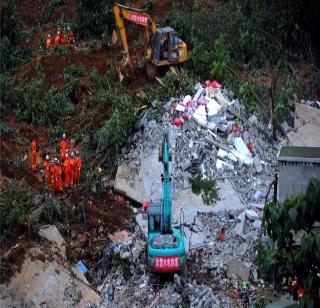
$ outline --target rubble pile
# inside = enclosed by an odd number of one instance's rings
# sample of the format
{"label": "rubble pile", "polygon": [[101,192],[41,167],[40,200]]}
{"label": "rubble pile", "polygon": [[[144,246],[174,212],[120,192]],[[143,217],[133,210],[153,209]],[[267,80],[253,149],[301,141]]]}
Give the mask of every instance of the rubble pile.
{"label": "rubble pile", "polygon": [[[155,276],[149,273],[145,261],[145,250],[130,268],[130,278],[126,278],[122,268],[112,268],[101,288],[105,296],[105,305],[121,307],[139,307],[147,304],[152,307],[183,306],[186,301],[193,307],[227,307],[242,306],[238,302],[241,283],[250,282],[249,290],[253,292],[263,288],[257,276],[257,269],[253,263],[260,240],[262,212],[266,201],[270,201],[272,197],[275,168],[276,145],[271,142],[271,130],[259,121],[255,114],[246,119],[244,107],[234,96],[232,92],[224,89],[216,82],[195,85],[195,93],[181,98],[172,98],[165,102],[153,101],[152,106],[163,106],[163,112],[157,120],[152,119],[152,107],[142,114],[136,126],[136,130],[130,137],[127,147],[123,148],[115,183],[115,190],[129,198],[143,204],[143,200],[154,201],[161,196],[161,185],[160,176],[162,165],[157,162],[157,153],[162,140],[163,132],[169,130],[170,149],[173,158],[171,164],[174,222],[177,223],[180,210],[184,212],[183,222],[187,255],[187,271],[164,283],[155,280]],[[220,203],[199,206],[198,199],[188,198],[192,195],[190,179],[200,175],[204,180],[219,180],[219,195],[224,199]],[[147,233],[142,214],[134,208],[138,224],[145,238]],[[133,248],[143,237],[132,241]],[[230,290],[234,290],[234,295],[230,295]],[[132,258],[128,255],[122,257]]]}
{"label": "rubble pile", "polygon": [[198,84],[194,87],[196,92],[193,98],[189,95],[181,98],[173,98],[163,104],[164,108],[164,113],[158,121],[152,120],[148,121],[149,110],[142,115],[137,126],[139,130],[129,138],[130,149],[125,148],[120,158],[120,164],[127,160],[139,168],[144,157],[151,155],[159,146],[164,130],[169,129],[171,146],[173,158],[172,168],[173,180],[173,199],[176,191],[190,187],[189,178],[201,173],[203,179],[229,178],[244,202],[257,203],[263,203],[274,176],[276,149],[270,142],[271,130],[259,122],[255,114],[246,121],[243,107],[239,101],[233,98],[233,92],[214,87],[218,85],[213,82],[206,86]]}

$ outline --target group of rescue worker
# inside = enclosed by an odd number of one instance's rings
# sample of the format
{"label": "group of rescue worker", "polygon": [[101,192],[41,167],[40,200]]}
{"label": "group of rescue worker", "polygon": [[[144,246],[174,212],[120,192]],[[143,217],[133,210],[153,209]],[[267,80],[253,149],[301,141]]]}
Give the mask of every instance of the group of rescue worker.
{"label": "group of rescue worker", "polygon": [[[60,142],[60,157],[59,159],[56,157],[50,160],[50,156],[46,155],[43,165],[44,180],[46,189],[49,189],[60,192],[65,188],[69,188],[73,186],[78,184],[80,180],[80,175],[82,164],[82,160],[80,155],[78,151],[73,152],[69,153],[69,144],[66,138],[66,134],[63,134],[62,138]],[[37,171],[37,149],[36,140],[35,137],[32,141],[30,154],[31,158],[31,166],[33,171]]]}
{"label": "group of rescue worker", "polygon": [[74,35],[69,26],[68,25],[67,32],[67,36],[64,35],[60,27],[58,27],[56,35],[54,39],[51,36],[51,34],[48,34],[46,42],[46,48],[49,49],[53,47],[62,46],[66,46],[66,44],[67,44],[71,45],[75,43]]}

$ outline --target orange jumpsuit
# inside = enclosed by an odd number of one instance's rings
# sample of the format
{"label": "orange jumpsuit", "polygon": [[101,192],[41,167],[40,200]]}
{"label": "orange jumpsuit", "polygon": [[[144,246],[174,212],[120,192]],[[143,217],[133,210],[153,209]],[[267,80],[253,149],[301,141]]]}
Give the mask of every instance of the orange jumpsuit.
{"label": "orange jumpsuit", "polygon": [[58,191],[62,191],[62,169],[61,164],[57,164],[56,163],[54,172],[55,174],[55,189]]}
{"label": "orange jumpsuit", "polygon": [[36,141],[37,140],[33,139],[31,145],[31,166],[33,171],[35,171],[37,167],[37,148]]}
{"label": "orange jumpsuit", "polygon": [[56,47],[57,46],[60,44],[61,39],[61,35],[59,34],[57,34],[54,41]]}
{"label": "orange jumpsuit", "polygon": [[51,163],[49,168],[50,178],[50,188],[54,190],[56,185],[55,182],[56,184],[55,175],[55,165],[52,163]]}
{"label": "orange jumpsuit", "polygon": [[68,143],[66,139],[62,139],[60,142],[60,149],[61,157],[62,161],[64,161],[66,157]]}
{"label": "orange jumpsuit", "polygon": [[64,35],[62,33],[60,36],[60,44],[64,46],[66,46],[66,40]]}
{"label": "orange jumpsuit", "polygon": [[50,167],[51,169],[50,162],[47,160],[45,160],[43,164],[43,167],[45,171],[46,184],[47,190],[51,185],[51,178]]}
{"label": "orange jumpsuit", "polygon": [[82,164],[82,160],[80,156],[77,156],[75,159],[75,168],[74,181],[75,183],[79,183],[80,179],[80,172]]}
{"label": "orange jumpsuit", "polygon": [[71,31],[69,31],[68,34],[68,44],[74,44],[75,43],[74,36],[73,32]]}
{"label": "orange jumpsuit", "polygon": [[47,38],[46,43],[46,48],[49,49],[51,48],[51,38]]}
{"label": "orange jumpsuit", "polygon": [[64,186],[68,188],[70,185],[70,162],[68,157],[67,160],[66,158],[63,164],[64,180]]}
{"label": "orange jumpsuit", "polygon": [[71,157],[69,158],[70,168],[70,186],[73,186],[74,182],[75,166],[75,159]]}

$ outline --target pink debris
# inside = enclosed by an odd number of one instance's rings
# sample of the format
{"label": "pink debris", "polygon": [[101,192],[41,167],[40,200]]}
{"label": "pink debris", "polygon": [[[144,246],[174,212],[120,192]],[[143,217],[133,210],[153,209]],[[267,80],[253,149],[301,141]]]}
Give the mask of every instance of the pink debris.
{"label": "pink debris", "polygon": [[240,131],[240,127],[239,124],[234,124],[233,123],[232,128],[233,133],[235,136],[238,135],[239,131]]}
{"label": "pink debris", "polygon": [[117,200],[119,203],[124,203],[125,201],[125,196],[121,195],[118,195]]}
{"label": "pink debris", "polygon": [[145,211],[147,211],[148,208],[150,203],[148,200],[144,200],[146,201],[143,201],[142,205],[142,209]]}
{"label": "pink debris", "polygon": [[205,84],[207,88],[218,89],[222,88],[222,86],[219,82],[215,80],[211,82],[209,81],[211,80],[207,80],[206,82],[205,80]]}
{"label": "pink debris", "polygon": [[182,126],[182,125],[184,122],[183,118],[181,117],[177,118],[175,118],[172,122],[172,124],[177,126],[178,127]]}
{"label": "pink debris", "polygon": [[251,153],[253,152],[253,148],[254,144],[253,143],[249,143],[248,142],[247,147]]}

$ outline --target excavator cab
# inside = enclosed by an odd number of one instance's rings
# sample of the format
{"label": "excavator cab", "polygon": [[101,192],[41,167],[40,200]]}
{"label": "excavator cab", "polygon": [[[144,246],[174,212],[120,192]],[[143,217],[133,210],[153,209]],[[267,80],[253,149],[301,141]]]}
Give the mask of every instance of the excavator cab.
{"label": "excavator cab", "polygon": [[152,47],[152,51],[153,56],[152,58],[152,62],[157,65],[161,65],[161,62],[170,62],[176,63],[174,62],[179,62],[179,41],[178,34],[170,27],[166,27],[162,28],[158,28],[153,38]]}

